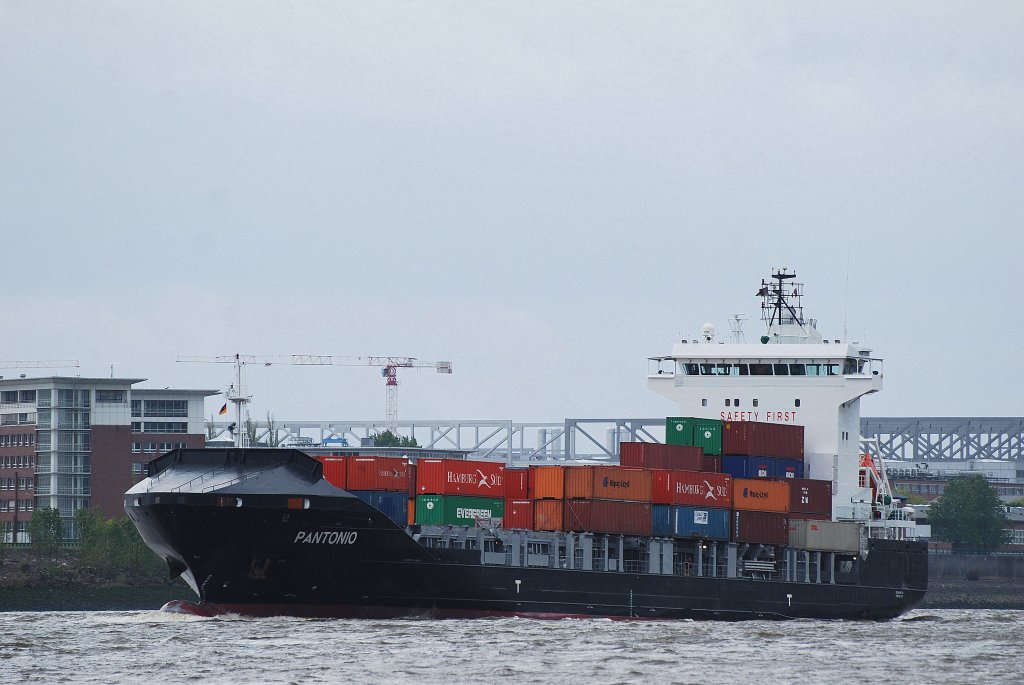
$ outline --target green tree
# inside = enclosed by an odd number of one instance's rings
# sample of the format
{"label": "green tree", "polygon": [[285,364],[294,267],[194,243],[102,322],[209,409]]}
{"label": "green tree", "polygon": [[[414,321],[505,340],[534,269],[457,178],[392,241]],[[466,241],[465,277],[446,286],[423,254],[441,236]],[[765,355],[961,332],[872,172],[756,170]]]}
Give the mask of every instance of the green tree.
{"label": "green tree", "polygon": [[951,542],[964,551],[983,551],[990,550],[1007,541],[1007,521],[1003,505],[996,492],[981,475],[974,475],[953,480],[946,486],[944,494],[930,505],[928,516],[935,538]]}
{"label": "green tree", "polygon": [[27,528],[34,548],[40,557],[47,557],[52,560],[56,560],[56,555],[63,538],[63,524],[58,510],[54,508],[43,508],[35,511],[32,518],[28,523]]}
{"label": "green tree", "polygon": [[1019,499],[1012,500],[1007,503],[1008,506],[1017,507],[1024,507],[1024,498],[1017,498]]}
{"label": "green tree", "polygon": [[382,432],[371,434],[370,437],[374,439],[376,446],[389,447],[418,447],[418,443],[414,437],[408,436],[398,436],[390,430],[386,430]]}

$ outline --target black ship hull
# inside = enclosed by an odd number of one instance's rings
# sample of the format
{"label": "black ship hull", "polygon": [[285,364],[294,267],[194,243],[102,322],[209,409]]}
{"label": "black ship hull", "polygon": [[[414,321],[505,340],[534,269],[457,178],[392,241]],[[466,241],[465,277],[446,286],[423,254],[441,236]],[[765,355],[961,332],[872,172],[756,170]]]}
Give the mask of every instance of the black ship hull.
{"label": "black ship hull", "polygon": [[[126,494],[126,509],[149,546],[166,559],[173,574],[183,574],[198,594],[198,605],[179,604],[176,609],[206,614],[283,615],[334,617],[472,617],[495,616],[734,620],[804,618],[889,619],[915,607],[924,596],[927,581],[926,556],[920,543],[878,541],[859,564],[857,582],[806,582],[484,564],[480,550],[425,548],[414,535],[354,496],[332,487],[320,478],[318,462],[298,453],[268,450],[259,455],[208,450],[171,453],[153,462],[150,478]],[[242,468],[196,481],[211,466],[212,452]],[[207,484],[222,477],[228,485]]]}

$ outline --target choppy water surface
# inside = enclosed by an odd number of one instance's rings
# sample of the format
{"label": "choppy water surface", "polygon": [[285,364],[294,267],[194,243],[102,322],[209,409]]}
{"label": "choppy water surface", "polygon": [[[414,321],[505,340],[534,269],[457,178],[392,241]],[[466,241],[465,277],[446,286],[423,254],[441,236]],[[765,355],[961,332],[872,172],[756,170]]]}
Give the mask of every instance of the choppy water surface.
{"label": "choppy water surface", "polygon": [[430,621],[426,620],[385,621],[218,618],[199,618],[154,612],[57,612],[0,614],[6,628],[0,644],[0,671],[5,682],[86,683],[156,682],[275,683],[480,683],[498,681],[522,683],[755,683],[790,682],[1021,683],[1019,651],[1024,640],[1024,611],[928,610],[883,623],[815,621],[717,623],[590,620],[541,621],[516,619]]}

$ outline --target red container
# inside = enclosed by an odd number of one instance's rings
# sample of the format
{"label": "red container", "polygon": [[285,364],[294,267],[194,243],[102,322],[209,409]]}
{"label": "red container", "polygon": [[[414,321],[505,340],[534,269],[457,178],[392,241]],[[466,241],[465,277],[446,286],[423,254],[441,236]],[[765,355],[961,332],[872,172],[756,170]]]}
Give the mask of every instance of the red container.
{"label": "red container", "polygon": [[593,466],[566,466],[564,469],[564,495],[565,499],[593,499]]}
{"label": "red container", "polygon": [[791,479],[775,481],[764,479],[737,479],[732,480],[733,490],[733,507],[738,510],[785,513],[788,511],[790,494],[789,489]]}
{"label": "red container", "polygon": [[496,498],[504,498],[504,465],[496,462],[477,461],[453,459],[420,459],[417,463],[416,481],[418,494],[457,494]]}
{"label": "red container", "polygon": [[651,502],[652,476],[649,470],[637,468],[627,468],[619,466],[598,466],[593,468],[593,483],[592,490],[594,499],[631,501],[642,502]]}
{"label": "red container", "polygon": [[537,531],[562,531],[564,512],[564,501],[553,499],[534,500],[533,529]]}
{"label": "red container", "polygon": [[564,468],[560,466],[530,466],[529,470],[529,498],[534,500],[543,499],[564,499]]}
{"label": "red container", "polygon": [[[598,500],[565,500],[563,524],[565,531],[605,533],[649,536],[651,529],[651,505],[647,503],[637,502]],[[788,540],[788,526],[785,532]]]}
{"label": "red container", "polygon": [[780,545],[789,545],[789,519],[788,514],[782,513],[758,511],[733,511],[732,516],[732,538],[733,542],[758,543]]}
{"label": "red container", "polygon": [[409,484],[407,492],[410,498],[415,499],[417,493],[416,491],[417,485],[416,481],[417,471],[415,464],[410,464],[409,469],[410,473]]}
{"label": "red container", "polygon": [[712,473],[722,473],[722,455],[712,455],[704,454],[701,461],[701,471]]}
{"label": "red container", "polygon": [[525,500],[529,498],[529,469],[519,468],[514,469],[506,468],[504,474],[505,498],[509,500]]}
{"label": "red container", "polygon": [[408,499],[407,510],[408,514],[407,519],[407,525],[411,526],[415,524],[415,498]]}
{"label": "red container", "polygon": [[695,471],[701,470],[702,466],[703,448],[690,446],[642,442],[622,442],[620,446],[620,466],[626,467],[643,468],[677,469]]}
{"label": "red container", "polygon": [[323,469],[323,476],[327,481],[336,487],[343,489],[347,489],[347,477],[346,464],[347,458],[341,457],[326,457],[322,459]]}
{"label": "red container", "polygon": [[[827,518],[831,519],[832,509],[832,481],[827,481],[807,479],[788,479],[784,480],[790,485],[790,502],[789,509],[790,513],[827,515]],[[794,516],[794,518],[806,518],[803,516]]]}
{"label": "red container", "polygon": [[758,422],[725,422],[723,426],[722,439],[722,453],[730,455],[759,456],[766,456],[799,459],[804,459],[804,427],[799,425]]}
{"label": "red container", "polygon": [[726,474],[671,470],[653,470],[652,502],[660,504],[711,507],[716,508],[732,508],[732,478]]}
{"label": "red container", "polygon": [[508,499],[505,503],[503,522],[502,527],[506,529],[516,529],[533,530],[534,524],[534,503],[529,500],[514,500]]}
{"label": "red container", "polygon": [[348,459],[347,468],[347,488],[352,490],[365,491],[377,491],[408,492],[412,476],[408,462],[405,458],[397,457],[353,457]]}

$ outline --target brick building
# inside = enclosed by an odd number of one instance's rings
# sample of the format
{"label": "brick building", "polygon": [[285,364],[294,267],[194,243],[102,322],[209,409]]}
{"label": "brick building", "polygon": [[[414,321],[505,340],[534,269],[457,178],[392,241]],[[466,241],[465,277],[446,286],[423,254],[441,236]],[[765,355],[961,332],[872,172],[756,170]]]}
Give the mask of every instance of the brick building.
{"label": "brick building", "polygon": [[179,447],[203,447],[205,443],[204,420],[204,397],[218,393],[214,390],[145,389],[132,387],[145,379],[59,377],[0,379],[0,540],[27,542],[27,524],[35,510],[50,506],[59,509],[67,538],[77,538],[73,523],[74,510],[84,507],[96,507],[108,518],[123,516],[122,494],[142,476],[143,464],[158,453]]}

